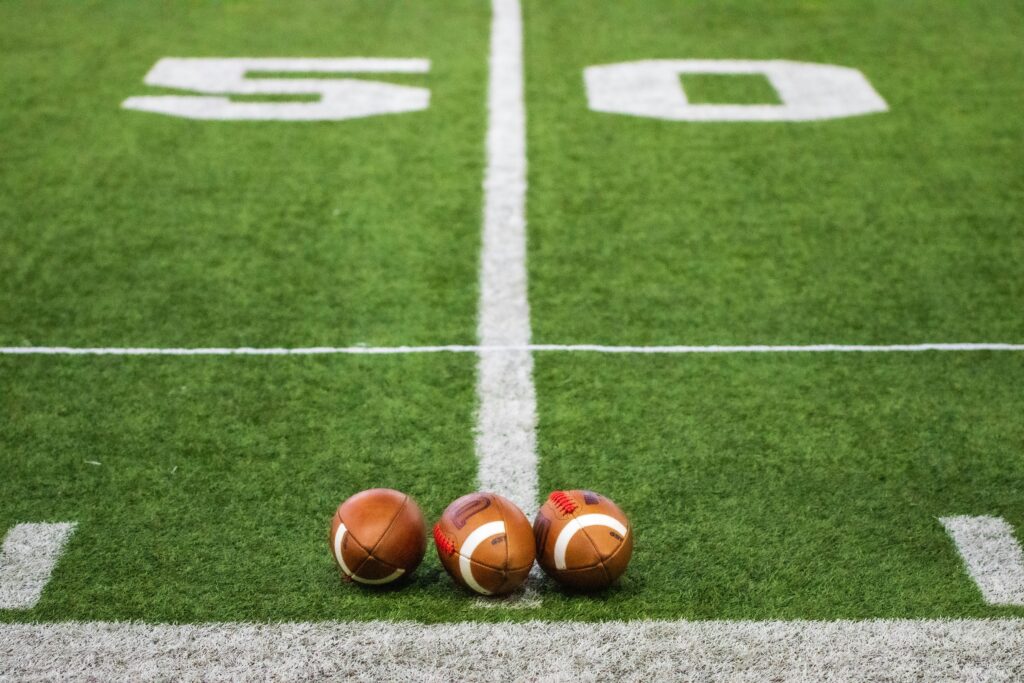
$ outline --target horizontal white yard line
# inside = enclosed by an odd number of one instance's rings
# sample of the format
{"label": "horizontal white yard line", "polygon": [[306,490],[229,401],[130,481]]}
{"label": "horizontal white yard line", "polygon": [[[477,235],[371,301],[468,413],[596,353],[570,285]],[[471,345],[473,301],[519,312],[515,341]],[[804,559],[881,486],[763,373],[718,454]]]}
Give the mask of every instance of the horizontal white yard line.
{"label": "horizontal white yard line", "polygon": [[135,623],[0,624],[0,678],[67,680],[449,680],[640,681],[663,680],[794,681],[939,681],[1021,680],[1024,673],[1024,619],[993,620],[847,621],[823,622],[559,622],[422,624],[406,622],[336,622],[273,624],[150,625]]}
{"label": "horizontal white yard line", "polygon": [[467,353],[477,353],[480,347],[473,345],[449,345],[445,346],[426,346],[368,347],[363,346],[343,347],[299,347],[295,348],[273,347],[255,348],[249,347],[224,348],[220,347],[170,348],[135,347],[0,347],[0,354],[15,355],[116,355],[143,356],[147,355],[182,356],[256,355],[263,356],[316,355],[346,354],[351,355],[381,355],[446,352]]}
{"label": "horizontal white yard line", "polygon": [[270,356],[309,355],[386,355],[428,353],[561,352],[580,352],[622,354],[718,354],[741,353],[862,353],[1006,351],[1017,352],[1024,351],[1024,344],[1004,343],[923,343],[919,344],[858,345],[830,344],[800,345],[717,345],[695,346],[674,345],[654,346],[622,346],[582,344],[472,345],[397,346],[391,347],[352,346],[348,347],[263,347],[204,347],[182,348],[128,347],[36,347],[24,346],[0,347],[0,355],[58,355],[195,356],[247,355]]}
{"label": "horizontal white yard line", "polygon": [[242,346],[231,348],[213,346],[188,348],[55,346],[0,346],[0,355],[392,355],[404,353],[460,353],[544,351],[571,351],[589,353],[891,353],[925,351],[1024,351],[1024,344],[991,343],[937,344],[816,344],[775,346],[760,344],[744,346],[606,346],[599,344],[526,344],[518,346],[483,346],[476,344],[451,344],[435,346],[315,346],[288,348]]}

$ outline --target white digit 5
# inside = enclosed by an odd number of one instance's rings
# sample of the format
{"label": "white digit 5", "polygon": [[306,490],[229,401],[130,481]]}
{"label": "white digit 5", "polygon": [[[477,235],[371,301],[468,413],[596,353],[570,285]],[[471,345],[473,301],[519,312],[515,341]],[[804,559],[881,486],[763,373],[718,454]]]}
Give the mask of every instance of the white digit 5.
{"label": "white digit 5", "polygon": [[[158,61],[145,77],[145,83],[152,86],[187,90],[205,95],[161,95],[130,97],[122,103],[123,108],[188,118],[212,120],[269,120],[312,121],[339,120],[423,110],[429,106],[430,91],[425,88],[358,79],[328,78],[246,78],[252,72],[313,74],[362,73],[427,73],[431,63],[425,59],[356,58],[165,58]],[[318,95],[320,100],[312,102],[234,102],[223,95]]]}

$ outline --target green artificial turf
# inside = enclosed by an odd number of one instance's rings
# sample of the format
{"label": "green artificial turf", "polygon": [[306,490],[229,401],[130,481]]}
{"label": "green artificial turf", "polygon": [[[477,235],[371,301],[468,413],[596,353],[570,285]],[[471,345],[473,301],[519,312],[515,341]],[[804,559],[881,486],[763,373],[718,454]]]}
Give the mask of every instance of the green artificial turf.
{"label": "green artificial turf", "polygon": [[437,619],[471,611],[465,595],[455,591],[433,551],[406,590],[374,591],[340,581],[327,541],[332,514],[342,500],[363,489],[381,485],[409,492],[433,521],[451,500],[473,490],[476,465],[472,447],[473,356],[405,356],[383,358],[204,358],[0,359],[0,371],[5,379],[0,440],[5,475],[0,481],[0,529],[21,521],[78,521],[78,528],[39,605],[28,613],[0,611],[0,620],[137,620],[184,623],[235,620],[282,620],[400,618]]}
{"label": "green artificial turf", "polygon": [[[530,289],[535,340],[542,343],[703,344],[911,343],[941,341],[1024,341],[1024,277],[1024,144],[1024,87],[1024,6],[1008,1],[979,3],[866,0],[795,2],[684,2],[657,0],[588,3],[586,12],[570,0],[547,0],[525,3],[530,170]],[[858,68],[890,106],[890,112],[828,121],[792,123],[664,121],[589,111],[581,71],[588,66],[637,60],[684,59],[781,59]]]}
{"label": "green artificial turf", "polygon": [[586,485],[616,499],[634,523],[636,551],[629,571],[618,586],[597,596],[579,596],[542,584],[543,606],[533,610],[482,610],[445,575],[432,547],[413,581],[391,590],[367,589],[339,581],[325,538],[336,503],[364,487],[391,486],[411,493],[432,522],[450,501],[474,488],[472,356],[410,356],[383,358],[4,359],[0,364],[6,383],[0,437],[6,472],[0,484],[0,528],[22,521],[77,521],[79,526],[40,603],[30,612],[0,612],[0,620],[135,620],[181,622],[352,619],[637,619],[908,618],[1024,615],[1024,609],[985,606],[937,516],[993,513],[1024,531],[1024,463],[1021,459],[1024,368],[1015,354],[934,354],[632,357],[542,354],[537,361],[542,491]]}
{"label": "green artificial turf", "polygon": [[678,356],[542,355],[537,362],[538,392],[543,404],[539,432],[543,489],[568,488],[584,481],[611,497],[632,515],[637,550],[621,589],[596,599],[549,598],[544,611],[565,609],[576,618],[809,619],[954,617],[1024,615],[1024,608],[986,607],[937,517],[955,515],[1002,515],[1024,539],[1024,423],[1018,417],[1024,409],[1024,364],[1018,354],[927,354]]}
{"label": "green artificial turf", "polygon": [[[325,538],[335,505],[360,489],[387,485],[413,494],[431,523],[451,500],[475,488],[475,355],[264,357],[114,357],[0,356],[0,533],[17,522],[75,521],[79,525],[35,609],[0,612],[0,621],[127,620],[166,622],[365,620],[827,619],[1024,616],[1024,609],[986,606],[937,518],[946,515],[1001,515],[1024,541],[1024,362],[1020,353],[681,355],[644,356],[538,352],[535,361],[540,489],[590,487],[615,499],[633,520],[637,551],[621,584],[596,596],[571,595],[543,582],[538,609],[482,610],[444,574],[432,547],[411,582],[375,591],[339,581]],[[524,4],[528,154],[529,291],[534,339],[538,343],[733,344],[1024,342],[1024,120],[1024,9],[1012,2],[723,2],[527,0]],[[138,2],[41,0],[0,4],[0,346],[323,346],[475,343],[490,12],[488,2]],[[168,93],[141,81],[158,58],[165,57],[422,57],[432,60],[430,73],[383,75],[378,80],[431,88],[427,111],[323,123],[189,121],[119,108],[128,96]],[[860,69],[891,107],[887,113],[817,123],[682,123],[590,112],[581,75],[584,67],[636,59],[780,59],[837,64]],[[777,95],[758,77],[688,75],[680,79],[691,101],[718,104],[773,103]]]}
{"label": "green artificial turf", "polygon": [[[7,3],[0,6],[0,127],[4,132],[0,185],[0,291],[0,345],[165,346],[389,345],[474,342],[476,312],[489,6],[476,0],[445,3],[445,10],[420,2],[308,2],[299,10],[274,2],[139,3],[128,1]],[[431,88],[433,102],[426,111],[337,122],[219,122],[188,120],[119,108],[127,97],[168,93],[145,85],[142,78],[161,57],[242,57],[426,57],[433,63],[429,74],[381,74],[379,80]]]}

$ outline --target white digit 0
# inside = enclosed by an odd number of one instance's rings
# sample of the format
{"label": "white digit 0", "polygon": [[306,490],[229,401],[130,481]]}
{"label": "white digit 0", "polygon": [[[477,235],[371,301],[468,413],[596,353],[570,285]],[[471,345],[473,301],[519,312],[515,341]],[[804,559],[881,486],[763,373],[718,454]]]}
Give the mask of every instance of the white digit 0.
{"label": "white digit 0", "polygon": [[[677,121],[806,121],[832,119],[888,111],[887,104],[859,70],[842,66],[775,60],[762,61],[740,60],[646,60],[588,67],[583,71],[589,106],[594,111]],[[681,79],[683,74],[763,75],[778,94],[781,104],[693,104],[688,101]]]}

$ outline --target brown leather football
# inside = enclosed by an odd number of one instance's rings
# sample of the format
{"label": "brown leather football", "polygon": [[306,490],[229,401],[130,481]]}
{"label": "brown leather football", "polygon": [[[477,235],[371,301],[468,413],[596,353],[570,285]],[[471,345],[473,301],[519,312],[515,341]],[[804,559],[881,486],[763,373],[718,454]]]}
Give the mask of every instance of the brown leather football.
{"label": "brown leather football", "polygon": [[339,506],[333,519],[329,539],[333,556],[345,578],[362,584],[377,585],[389,583],[415,570],[424,557],[426,541],[425,521],[417,503],[409,496],[394,489],[368,489],[352,496]]}
{"label": "brown leather football", "polygon": [[594,492],[583,490],[553,491],[538,512],[534,525],[538,563],[547,574],[563,585],[580,590],[597,590],[607,587],[624,573],[631,557],[633,546],[632,530],[628,518],[612,501]]}
{"label": "brown leather football", "polygon": [[433,530],[438,553],[443,566],[456,582],[482,595],[499,595],[511,592],[524,582],[534,562],[535,550],[533,535],[529,521],[520,509],[508,499],[494,493],[474,493],[462,497],[450,504]]}

